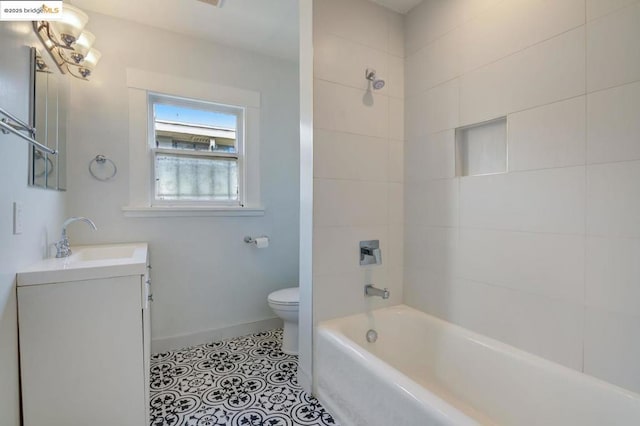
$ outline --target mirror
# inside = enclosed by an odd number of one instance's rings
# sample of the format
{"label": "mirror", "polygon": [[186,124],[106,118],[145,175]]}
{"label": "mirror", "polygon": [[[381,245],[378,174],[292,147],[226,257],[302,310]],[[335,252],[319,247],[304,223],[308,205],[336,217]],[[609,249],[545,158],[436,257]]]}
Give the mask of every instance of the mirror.
{"label": "mirror", "polygon": [[30,117],[30,125],[36,129],[35,139],[39,142],[58,151],[57,155],[48,154],[34,147],[30,148],[29,184],[38,187],[57,190],[66,190],[66,157],[67,117],[69,101],[69,91],[68,80],[49,58],[44,58],[36,48],[31,48],[31,57],[30,68],[31,72]]}

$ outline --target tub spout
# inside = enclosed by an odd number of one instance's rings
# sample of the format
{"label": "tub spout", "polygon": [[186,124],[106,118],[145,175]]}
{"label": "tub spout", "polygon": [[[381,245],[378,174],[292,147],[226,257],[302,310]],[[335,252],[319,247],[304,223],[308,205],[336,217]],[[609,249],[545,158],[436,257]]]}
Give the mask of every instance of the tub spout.
{"label": "tub spout", "polygon": [[365,295],[368,296],[377,296],[382,298],[383,299],[388,299],[390,295],[390,291],[386,288],[383,289],[379,289],[370,284],[365,286]]}

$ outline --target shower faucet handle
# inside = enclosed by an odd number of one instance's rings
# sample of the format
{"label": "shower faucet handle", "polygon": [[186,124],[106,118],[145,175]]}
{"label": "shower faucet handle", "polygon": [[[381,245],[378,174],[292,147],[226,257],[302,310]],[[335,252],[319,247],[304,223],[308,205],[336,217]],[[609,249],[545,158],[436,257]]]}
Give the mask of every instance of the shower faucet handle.
{"label": "shower faucet handle", "polygon": [[379,240],[370,240],[366,241],[360,241],[360,265],[378,265],[382,264],[382,259],[381,250],[379,246]]}

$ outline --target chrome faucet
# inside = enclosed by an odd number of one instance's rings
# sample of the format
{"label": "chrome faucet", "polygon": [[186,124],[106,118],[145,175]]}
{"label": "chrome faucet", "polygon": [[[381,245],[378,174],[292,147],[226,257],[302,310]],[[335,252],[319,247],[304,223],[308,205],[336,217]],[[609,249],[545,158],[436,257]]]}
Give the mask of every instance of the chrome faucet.
{"label": "chrome faucet", "polygon": [[382,289],[379,289],[370,284],[365,286],[365,295],[370,297],[373,296],[377,296],[382,298],[383,299],[388,299],[390,295],[390,291],[386,288]]}
{"label": "chrome faucet", "polygon": [[70,256],[72,253],[67,235],[67,231],[66,230],[69,225],[74,222],[79,221],[85,222],[91,226],[93,230],[97,230],[97,228],[93,221],[85,217],[72,217],[63,222],[62,229],[61,238],[55,245],[57,250],[56,254],[56,258],[62,258]]}

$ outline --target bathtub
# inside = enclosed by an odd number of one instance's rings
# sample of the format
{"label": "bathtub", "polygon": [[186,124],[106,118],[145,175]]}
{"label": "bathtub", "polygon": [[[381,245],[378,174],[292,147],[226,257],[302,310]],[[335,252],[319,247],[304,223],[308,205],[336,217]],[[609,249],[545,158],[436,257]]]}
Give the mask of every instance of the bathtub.
{"label": "bathtub", "polygon": [[[403,305],[373,311],[369,314],[357,315],[320,323],[317,330],[315,348],[315,394],[342,425],[391,426],[453,425],[584,426],[640,425],[640,395],[631,392],[444,321]],[[366,331],[372,328],[378,332],[378,339],[374,344],[366,341]]]}

